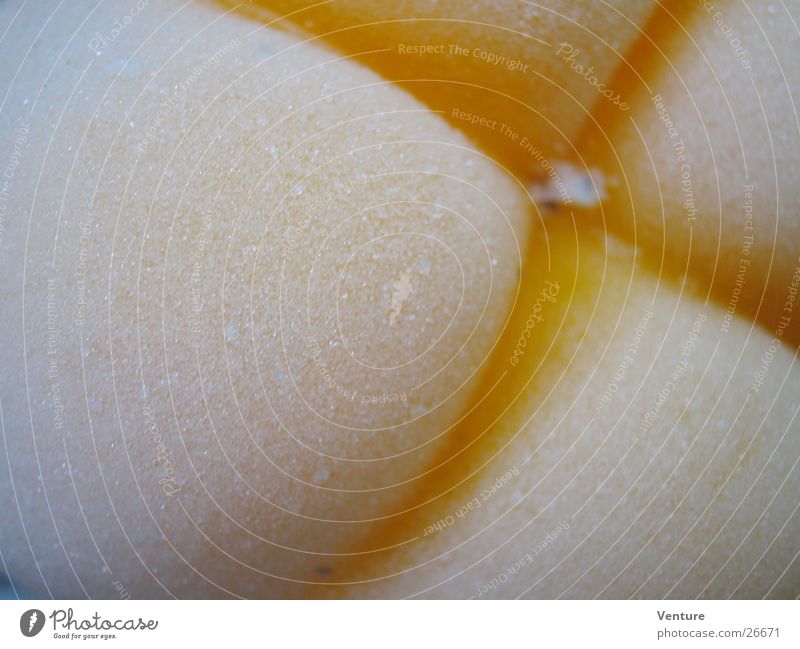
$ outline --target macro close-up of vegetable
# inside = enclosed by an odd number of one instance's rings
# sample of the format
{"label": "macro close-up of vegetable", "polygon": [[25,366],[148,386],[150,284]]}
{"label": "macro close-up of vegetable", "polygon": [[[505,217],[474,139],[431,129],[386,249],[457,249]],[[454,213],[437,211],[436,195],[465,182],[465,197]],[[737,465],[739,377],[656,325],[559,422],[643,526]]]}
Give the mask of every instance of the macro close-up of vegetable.
{"label": "macro close-up of vegetable", "polygon": [[800,595],[800,117],[800,5],[794,0],[427,1],[327,0],[1,0],[0,5],[0,424],[0,591],[9,599],[491,599],[796,600]]}

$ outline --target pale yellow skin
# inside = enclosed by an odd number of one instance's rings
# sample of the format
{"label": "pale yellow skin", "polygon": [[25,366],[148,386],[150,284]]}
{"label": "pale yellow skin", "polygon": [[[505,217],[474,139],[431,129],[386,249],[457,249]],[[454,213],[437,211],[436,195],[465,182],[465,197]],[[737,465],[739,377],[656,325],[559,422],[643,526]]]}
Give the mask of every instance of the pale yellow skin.
{"label": "pale yellow skin", "polygon": [[[385,13],[380,4],[327,4],[313,20],[274,20],[297,5],[287,1],[227,12],[223,2],[149,5],[96,54],[88,47],[130,9],[110,2],[91,15],[74,4],[50,19],[51,6],[15,3],[0,4],[3,67],[0,150],[12,152],[21,122],[26,126],[3,223],[0,327],[6,333],[0,383],[5,458],[0,467],[0,549],[7,574],[34,593],[57,596],[131,597],[796,597],[800,592],[800,446],[794,329],[763,318],[755,325],[744,307],[726,320],[724,300],[708,301],[701,271],[683,281],[680,264],[662,265],[652,194],[630,183],[643,162],[629,140],[630,111],[614,110],[553,54],[525,49],[507,31],[530,18],[521,5],[477,5],[488,27],[433,20],[426,29],[395,22],[397,16],[432,17],[415,1]],[[449,119],[446,108],[460,104],[518,125],[554,163],[564,158],[597,166],[613,182],[600,208],[542,216],[524,189],[535,173],[516,146]],[[645,2],[618,5],[630,19],[569,4],[586,30],[548,13],[548,38],[564,32],[616,89],[612,51],[628,52],[646,24],[650,37],[665,39]],[[412,62],[359,55],[383,38],[396,44],[412,36],[426,42],[450,40],[510,48],[578,98],[574,106],[549,85],[444,58]],[[387,79],[417,79],[433,74],[451,82],[466,72],[518,99],[527,94],[559,124],[559,136],[484,90],[459,93]],[[787,234],[775,254],[784,271],[800,252],[794,232],[797,203],[787,185]],[[695,253],[708,260],[718,245],[705,220],[696,225]],[[796,138],[786,107],[776,99],[776,133]],[[630,192],[647,236],[636,234],[624,198]],[[768,193],[770,168],[756,164],[751,181]],[[338,38],[329,32],[383,20],[393,22]],[[786,277],[767,303],[780,314]],[[597,147],[591,132],[596,118],[608,148]],[[455,128],[462,128],[500,162],[484,154]],[[672,260],[687,252],[670,239]],[[54,410],[54,385],[65,411]],[[696,182],[711,183],[704,167]]]}
{"label": "pale yellow skin", "polygon": [[[0,479],[3,512],[22,512],[2,520],[2,550],[11,575],[33,590],[54,595],[114,596],[116,579],[134,596],[271,596],[300,594],[309,583],[341,575],[340,561],[379,520],[400,510],[460,416],[514,301],[528,223],[526,194],[497,165],[421,104],[369,71],[325,50],[205,4],[192,4],[170,19],[180,3],[160,3],[141,13],[98,57],[85,43],[115,18],[119,5],[106,7],[81,28],[87,5],[58,12],[38,47],[26,56],[16,40],[47,20],[50,7],[26,4],[17,37],[6,45],[12,74],[20,66],[4,116],[5,135],[22,115],[28,115],[30,136],[15,176],[3,244],[5,260],[0,328],[8,332],[0,388],[6,444],[12,461]],[[59,391],[64,420],[54,421],[53,386]],[[48,307],[54,309],[52,346],[48,329]],[[80,83],[81,68],[91,63],[91,73]],[[54,80],[43,85],[55,60]]]}

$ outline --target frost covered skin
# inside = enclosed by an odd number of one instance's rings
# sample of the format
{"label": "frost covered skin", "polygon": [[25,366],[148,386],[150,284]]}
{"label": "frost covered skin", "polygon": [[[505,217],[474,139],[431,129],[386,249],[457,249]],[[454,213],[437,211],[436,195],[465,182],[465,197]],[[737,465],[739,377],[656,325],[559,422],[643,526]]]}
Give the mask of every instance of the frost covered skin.
{"label": "frost covered skin", "polygon": [[[43,595],[115,597],[119,583],[134,597],[292,596],[308,593],[311,583],[341,578],[341,562],[376,521],[397,511],[464,409],[484,361],[503,327],[517,289],[520,241],[528,239],[525,195],[502,171],[436,115],[368,70],[331,52],[202,3],[152,3],[112,33],[121,5],[85,3],[56,11],[50,3],[26,3],[3,41],[3,151],[12,151],[16,128],[24,122],[27,135],[10,191],[3,235],[2,326],[5,336],[0,387],[6,456],[0,466],[0,548],[11,579]],[[1,24],[8,25],[20,3],[3,3]]]}

